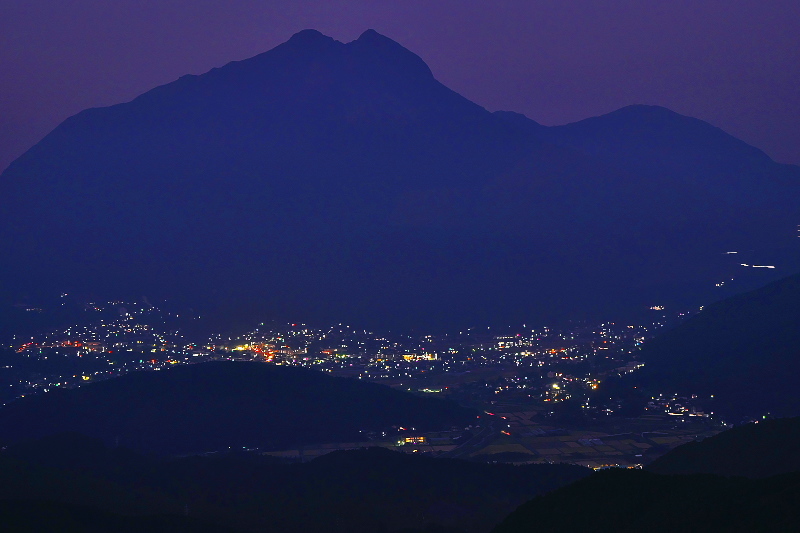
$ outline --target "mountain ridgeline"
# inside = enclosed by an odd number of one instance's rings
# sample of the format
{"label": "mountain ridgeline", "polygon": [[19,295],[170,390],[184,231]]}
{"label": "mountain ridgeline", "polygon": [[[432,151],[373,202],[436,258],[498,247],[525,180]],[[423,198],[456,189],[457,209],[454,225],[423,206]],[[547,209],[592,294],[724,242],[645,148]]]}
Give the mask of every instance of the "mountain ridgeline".
{"label": "mountain ridgeline", "polygon": [[[634,106],[565,126],[545,127],[517,113],[487,111],[439,83],[421,58],[371,29],[351,43],[342,43],[307,29],[271,51],[156,88],[127,103],[84,111],[68,119],[7,168],[0,178],[0,235],[8,251],[0,260],[3,297],[73,291],[100,295],[177,297],[206,310],[233,302],[256,306],[278,317],[359,322],[372,327],[443,326],[513,322],[669,304],[692,305],[724,294],[715,282],[736,276],[735,291],[758,284],[797,266],[795,228],[800,219],[800,167],[777,164],[762,152],[701,121],[655,106]],[[779,264],[776,270],[740,267],[758,261]],[[743,250],[742,261],[731,261],[728,250]]]}

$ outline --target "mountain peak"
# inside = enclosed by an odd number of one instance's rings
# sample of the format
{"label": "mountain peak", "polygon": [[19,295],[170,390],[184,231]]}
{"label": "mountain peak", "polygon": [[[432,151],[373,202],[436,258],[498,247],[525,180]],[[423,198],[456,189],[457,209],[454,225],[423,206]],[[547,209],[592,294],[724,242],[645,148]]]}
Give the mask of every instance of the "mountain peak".
{"label": "mountain peak", "polygon": [[[334,322],[351,321],[378,328],[441,328],[473,323],[498,324],[628,311],[656,302],[685,307],[720,297],[710,277],[731,267],[710,250],[748,250],[794,236],[798,217],[796,190],[784,186],[800,169],[779,167],[754,149],[699,121],[675,124],[658,116],[681,117],[659,107],[633,106],[619,113],[654,114],[653,119],[609,115],[559,127],[540,126],[519,114],[491,113],[439,83],[419,56],[372,29],[347,44],[313,30],[304,30],[270,51],[153,89],[128,103],[84,112],[62,124],[1,174],[0,242],[15,253],[0,257],[0,295],[82,292],[117,298],[149,292],[208,310],[252,306],[256,315]],[[93,208],[75,212],[64,198],[84,198]],[[269,205],[274,217],[239,208],[243,205]],[[751,268],[758,277],[779,274]]]}
{"label": "mountain peak", "polygon": [[407,75],[415,73],[425,78],[433,78],[433,74],[428,66],[420,57],[390,38],[383,35],[372,29],[368,29],[361,34],[359,38],[348,44],[363,54],[369,56],[380,62],[385,62],[389,61],[396,66],[401,67],[402,71]]}
{"label": "mountain peak", "polygon": [[389,38],[381,34],[375,30],[370,28],[364,31],[359,37],[357,41],[377,42],[384,41],[389,41],[393,43],[397,43]]}
{"label": "mountain peak", "polygon": [[695,123],[703,122],[698,119],[686,116],[662,106],[645,104],[632,104],[608,113],[606,116],[635,118],[641,120],[654,120],[663,121],[667,120],[676,121],[691,121]]}
{"label": "mountain peak", "polygon": [[304,29],[294,34],[287,42],[297,45],[304,46],[309,46],[333,43],[336,41],[332,38],[323,34],[317,30],[313,29]]}

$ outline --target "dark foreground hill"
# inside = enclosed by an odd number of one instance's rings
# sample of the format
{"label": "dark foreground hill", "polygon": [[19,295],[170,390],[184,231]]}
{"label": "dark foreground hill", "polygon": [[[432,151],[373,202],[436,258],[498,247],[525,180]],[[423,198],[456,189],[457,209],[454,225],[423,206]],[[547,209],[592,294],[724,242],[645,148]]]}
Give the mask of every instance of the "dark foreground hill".
{"label": "dark foreground hill", "polygon": [[[562,127],[547,128],[514,113],[491,113],[441,85],[418,56],[371,30],[346,45],[309,29],[266,53],[158,87],[125,104],[83,111],[63,123],[15,162],[0,177],[0,239],[7,253],[0,254],[0,297],[71,292],[110,297],[177,297],[206,312],[229,302],[249,302],[275,317],[358,323],[374,327],[439,326],[507,323],[616,312],[658,304],[695,305],[778,275],[797,258],[794,228],[800,218],[800,168],[773,163],[764,153],[703,122],[652,106],[636,106]],[[768,262],[778,269],[755,269],[739,265]]]}
{"label": "dark foreground hill", "polygon": [[310,370],[257,363],[213,362],[179,367],[158,372],[140,372],[70,390],[57,390],[44,394],[22,398],[0,409],[0,441],[7,443],[69,431],[75,431],[138,450],[171,454],[195,453],[242,447],[281,449],[315,443],[364,441],[368,431],[379,431],[397,426],[425,429],[464,427],[472,423],[476,413],[453,403],[433,398],[422,398],[381,385],[336,377]]}
{"label": "dark foreground hill", "polygon": [[764,479],[727,478],[709,475],[663,476],[644,471],[614,469],[597,473],[572,485],[537,498],[521,506],[494,529],[492,533],[516,533],[539,531],[581,531],[597,533],[660,532],[706,532],[710,531],[745,532],[796,531],[800,525],[800,473],[785,474]]}
{"label": "dark foreground hill", "polygon": [[800,472],[800,457],[797,452],[800,441],[800,417],[759,421],[743,425],[698,442],[687,443],[672,450],[647,466],[647,470],[660,474],[689,474],[702,473],[726,476],[744,476],[750,478],[763,478],[787,472]]}
{"label": "dark foreground hill", "polygon": [[698,394],[698,402],[734,421],[742,417],[758,417],[770,413],[777,416],[794,416],[800,414],[800,397],[797,393],[797,375],[800,370],[800,275],[794,275],[761,288],[708,306],[700,313],[674,329],[660,335],[643,346],[637,357],[646,365],[623,381],[627,387],[637,386],[651,392]]}
{"label": "dark foreground hill", "polygon": [[140,533],[145,531],[149,533],[235,533],[235,530],[176,515],[168,516],[133,517],[100,511],[89,507],[43,501],[15,499],[11,500],[0,500],[0,517],[4,533],[48,533],[56,531],[60,533]]}
{"label": "dark foreground hill", "polygon": [[489,465],[457,460],[437,459],[376,449],[335,452],[302,464],[283,464],[272,458],[243,454],[167,459],[148,458],[77,435],[63,435],[41,441],[24,443],[0,453],[2,480],[0,496],[33,501],[44,499],[71,505],[82,505],[135,518],[137,524],[152,515],[188,515],[197,523],[246,531],[345,533],[377,533],[397,531],[485,532],[525,500],[587,476],[591,470],[569,465]]}

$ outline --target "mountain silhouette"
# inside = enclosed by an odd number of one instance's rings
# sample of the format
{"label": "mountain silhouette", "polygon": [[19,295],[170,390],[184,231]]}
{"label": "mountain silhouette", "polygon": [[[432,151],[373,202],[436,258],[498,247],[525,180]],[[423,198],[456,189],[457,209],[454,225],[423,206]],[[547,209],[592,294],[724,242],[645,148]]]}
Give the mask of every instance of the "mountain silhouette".
{"label": "mountain silhouette", "polygon": [[760,151],[701,121],[652,106],[631,106],[610,114],[564,126],[546,127],[514,112],[491,113],[439,83],[421,58],[371,29],[349,44],[306,29],[269,52],[155,88],[127,103],[83,111],[65,121],[11,165],[0,178],[0,236],[9,251],[0,261],[4,297],[73,291],[115,297],[144,294],[181,299],[206,310],[235,301],[260,306],[264,313],[307,320],[346,321],[385,327],[446,327],[607,313],[659,304],[694,305],[725,294],[713,284],[736,268],[738,291],[769,279],[779,272],[743,268],[722,253],[730,249],[756,250],[761,258],[783,249],[781,269],[796,261],[795,226],[800,218],[796,201],[800,168],[775,163]]}
{"label": "mountain silhouette", "polygon": [[3,518],[3,530],[8,533],[44,533],[52,531],[67,533],[105,533],[112,531],[119,533],[138,533],[142,531],[157,533],[237,533],[232,529],[206,524],[180,516],[163,516],[131,517],[102,511],[89,507],[44,501],[30,500],[15,500],[0,500],[0,514]]}

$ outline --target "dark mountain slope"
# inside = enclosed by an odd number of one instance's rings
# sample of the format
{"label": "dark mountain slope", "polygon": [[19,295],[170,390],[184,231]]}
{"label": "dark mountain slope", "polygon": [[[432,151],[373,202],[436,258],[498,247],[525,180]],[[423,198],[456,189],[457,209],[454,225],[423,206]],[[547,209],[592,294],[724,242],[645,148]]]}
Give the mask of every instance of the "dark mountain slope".
{"label": "dark mountain slope", "polygon": [[95,510],[87,507],[42,501],[18,500],[0,500],[0,518],[3,524],[3,531],[7,533],[49,533],[55,531],[62,533],[138,533],[145,531],[152,533],[233,533],[233,530],[178,516],[129,517]]}
{"label": "dark mountain slope", "polygon": [[[18,458],[11,454],[0,454],[0,500],[22,500],[34,502],[57,502],[70,505],[81,505],[103,510],[110,513],[126,515],[145,514],[155,515],[162,514],[179,514],[181,510],[179,501],[164,493],[156,490],[141,490],[107,475],[99,476],[78,467],[56,468],[39,464],[39,457],[31,461],[26,457]],[[141,461],[137,466],[141,467]]]}
{"label": "dark mountain slope", "polygon": [[696,394],[707,403],[707,408],[729,417],[759,416],[768,412],[781,416],[792,416],[800,413],[800,406],[795,377],[800,368],[800,275],[794,275],[761,288],[708,306],[700,313],[674,329],[664,333],[644,345],[637,356],[646,366],[625,379],[626,386],[638,386],[653,392]]}
{"label": "dark mountain slope", "polygon": [[677,447],[647,466],[647,470],[660,474],[686,474],[703,473],[727,476],[743,476],[751,478],[762,478],[780,474],[800,471],[800,458],[797,453],[797,444],[800,440],[800,417],[766,420],[733,428],[699,442],[693,442]]}
{"label": "dark mountain slope", "polygon": [[69,431],[78,432],[135,449],[174,454],[212,451],[229,448],[255,447],[280,449],[314,443],[363,441],[366,431],[379,431],[394,425],[421,428],[445,428],[469,425],[475,416],[472,411],[438,399],[416,397],[382,385],[341,378],[310,370],[257,363],[214,362],[180,367],[165,371],[136,373],[78,388],[22,398],[0,409],[0,440],[7,443]]}
{"label": "dark mountain slope", "polygon": [[730,479],[707,475],[677,476],[662,476],[638,470],[613,469],[599,473],[522,505],[494,529],[493,533],[507,533],[556,530],[619,533],[640,531],[667,532],[681,531],[688,532],[720,531],[737,532],[795,531],[800,525],[800,513],[796,504],[800,495],[800,474],[789,474],[760,480]]}
{"label": "dark mountain slope", "polygon": [[514,113],[490,113],[438,83],[420,57],[371,30],[347,45],[307,29],[269,52],[153,89],[128,103],[85,111],[67,120],[9,167],[1,178],[0,237],[10,252],[0,258],[3,293],[80,292],[110,295],[179,297],[206,310],[222,302],[250,300],[276,316],[297,315],[305,320],[355,321],[377,326],[437,326],[539,319],[545,314],[606,313],[659,301],[684,305],[723,295],[713,284],[730,276],[767,278],[776,272],[744,270],[721,254],[728,249],[792,246],[800,208],[788,199],[796,196],[800,169],[775,164],[759,151],[702,122],[658,108],[638,106],[564,127],[547,128]]}

